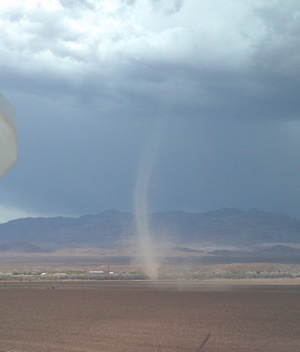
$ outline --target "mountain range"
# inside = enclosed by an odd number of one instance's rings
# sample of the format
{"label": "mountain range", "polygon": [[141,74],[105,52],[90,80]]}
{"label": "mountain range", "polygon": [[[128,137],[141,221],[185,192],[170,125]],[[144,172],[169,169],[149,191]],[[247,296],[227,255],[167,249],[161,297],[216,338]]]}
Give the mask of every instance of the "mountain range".
{"label": "mountain range", "polygon": [[[225,245],[244,246],[268,243],[300,243],[300,220],[281,214],[265,212],[254,209],[247,211],[227,208],[203,213],[190,213],[181,211],[163,212],[154,213],[150,215],[151,230],[156,241],[162,240],[179,245],[191,246],[204,245]],[[41,218],[25,218],[10,221],[0,225],[0,249],[11,248],[7,245],[19,243],[35,246],[33,250],[38,252],[38,248],[49,249],[80,247],[97,247],[108,248],[119,247],[135,241],[135,219],[133,214],[114,210],[108,210],[95,215],[85,215],[77,218],[63,217]]]}

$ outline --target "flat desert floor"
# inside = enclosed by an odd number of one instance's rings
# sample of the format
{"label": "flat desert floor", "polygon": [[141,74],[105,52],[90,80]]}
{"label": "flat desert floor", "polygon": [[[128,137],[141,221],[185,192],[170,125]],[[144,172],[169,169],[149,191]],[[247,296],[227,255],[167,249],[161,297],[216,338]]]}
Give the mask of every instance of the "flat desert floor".
{"label": "flat desert floor", "polygon": [[12,352],[80,351],[139,352],[197,352],[202,342],[209,333],[213,333],[202,352],[293,352],[300,351],[300,284],[285,284],[289,281],[240,283],[228,280],[208,282],[201,281],[195,282],[102,281],[74,282],[48,282],[34,283],[16,282],[0,283],[0,350]]}

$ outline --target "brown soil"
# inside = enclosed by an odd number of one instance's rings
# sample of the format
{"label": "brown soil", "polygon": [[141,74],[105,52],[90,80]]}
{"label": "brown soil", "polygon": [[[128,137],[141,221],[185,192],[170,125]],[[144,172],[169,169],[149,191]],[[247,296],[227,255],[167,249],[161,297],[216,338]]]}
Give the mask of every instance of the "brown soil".
{"label": "brown soil", "polygon": [[184,283],[161,282],[156,284],[147,282],[85,282],[49,283],[14,283],[0,284],[0,350],[26,352],[66,351],[157,352],[196,352],[208,333],[214,333],[202,351],[206,352],[294,352],[300,350],[300,285],[248,285],[194,282]]}

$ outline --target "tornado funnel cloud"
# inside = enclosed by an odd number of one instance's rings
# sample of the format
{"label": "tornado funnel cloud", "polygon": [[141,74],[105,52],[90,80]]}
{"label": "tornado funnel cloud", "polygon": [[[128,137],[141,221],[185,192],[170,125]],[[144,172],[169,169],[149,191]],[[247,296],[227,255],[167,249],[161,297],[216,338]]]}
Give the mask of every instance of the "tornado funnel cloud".
{"label": "tornado funnel cloud", "polygon": [[17,160],[17,140],[15,124],[15,109],[4,96],[0,94],[0,177],[4,175]]}
{"label": "tornado funnel cloud", "polygon": [[153,240],[153,236],[151,232],[149,213],[149,202],[148,198],[149,188],[149,184],[159,146],[160,136],[159,130],[156,130],[155,135],[149,140],[141,159],[138,170],[134,194],[134,205],[136,224],[136,228],[138,244],[143,267],[144,266],[146,274],[152,279],[157,279],[159,272],[159,264],[156,258]]}

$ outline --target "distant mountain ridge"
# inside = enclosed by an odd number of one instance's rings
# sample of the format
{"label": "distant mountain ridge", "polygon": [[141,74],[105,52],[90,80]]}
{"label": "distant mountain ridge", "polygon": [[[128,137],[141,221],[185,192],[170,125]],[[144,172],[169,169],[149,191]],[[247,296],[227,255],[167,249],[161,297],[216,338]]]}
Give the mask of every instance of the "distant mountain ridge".
{"label": "distant mountain ridge", "polygon": [[[191,213],[179,211],[151,213],[151,227],[154,237],[166,239],[175,243],[196,244],[207,243],[225,245],[251,245],[265,243],[300,243],[300,221],[283,214],[277,214],[265,212],[254,209],[247,211],[227,208],[203,213]],[[78,218],[61,217],[45,218],[29,218],[13,220],[0,225],[0,244],[19,243],[17,242],[28,243],[42,248],[83,247],[91,246],[106,247],[120,246],[129,241],[134,241],[135,231],[134,214],[113,210],[109,210],[95,215],[85,215]]]}

